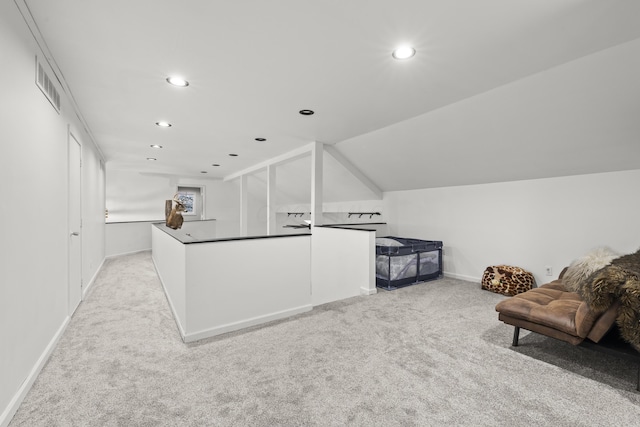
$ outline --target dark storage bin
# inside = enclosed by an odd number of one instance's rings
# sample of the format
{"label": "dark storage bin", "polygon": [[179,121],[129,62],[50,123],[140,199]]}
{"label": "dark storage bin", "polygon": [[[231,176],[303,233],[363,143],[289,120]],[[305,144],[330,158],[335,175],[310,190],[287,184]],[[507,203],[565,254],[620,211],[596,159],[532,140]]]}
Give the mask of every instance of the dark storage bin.
{"label": "dark storage bin", "polygon": [[417,283],[436,279],[442,277],[442,241],[430,241],[390,236],[376,238],[376,286],[389,290]]}

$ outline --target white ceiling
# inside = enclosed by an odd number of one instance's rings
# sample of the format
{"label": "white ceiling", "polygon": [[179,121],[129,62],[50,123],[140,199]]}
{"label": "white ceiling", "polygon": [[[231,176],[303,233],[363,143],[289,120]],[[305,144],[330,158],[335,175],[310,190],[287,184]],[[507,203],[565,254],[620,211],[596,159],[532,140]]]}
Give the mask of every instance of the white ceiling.
{"label": "white ceiling", "polygon": [[[640,168],[640,128],[638,122],[640,91],[640,0],[330,0],[316,1],[290,0],[178,1],[162,0],[16,0],[27,5],[90,130],[107,161],[108,168],[127,168],[143,172],[192,176],[223,177],[315,141],[332,144],[383,190],[398,190]],[[418,52],[412,60],[392,60],[392,49],[403,42],[413,45]],[[191,84],[186,88],[171,87],[164,79],[171,74],[183,75]],[[166,130],[153,125],[157,120],[169,120],[174,126]],[[313,109],[317,114],[307,117],[297,114],[300,109]],[[162,144],[163,150],[151,150],[150,144]],[[256,137],[268,138],[266,142],[255,142]]]}

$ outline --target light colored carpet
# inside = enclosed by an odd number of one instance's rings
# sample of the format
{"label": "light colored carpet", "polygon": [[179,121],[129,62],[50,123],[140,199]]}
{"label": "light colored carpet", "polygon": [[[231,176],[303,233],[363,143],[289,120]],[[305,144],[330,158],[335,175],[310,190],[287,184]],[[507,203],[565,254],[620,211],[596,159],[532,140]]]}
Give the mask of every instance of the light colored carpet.
{"label": "light colored carpet", "polygon": [[617,359],[534,334],[522,335],[520,348],[511,349],[512,328],[499,322],[493,306],[505,297],[481,290],[479,285],[449,278],[329,304],[293,318],[187,345],[182,343],[152,263],[149,252],[107,259],[88,298],[79,307],[61,341],[14,418],[10,426],[443,426],[569,426],[640,425],[640,394],[635,391],[635,367]]}

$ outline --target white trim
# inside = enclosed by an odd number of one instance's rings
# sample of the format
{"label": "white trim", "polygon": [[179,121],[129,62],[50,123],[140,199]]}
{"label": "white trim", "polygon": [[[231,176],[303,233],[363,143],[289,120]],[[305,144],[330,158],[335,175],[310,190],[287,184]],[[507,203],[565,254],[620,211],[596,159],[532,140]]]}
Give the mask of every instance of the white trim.
{"label": "white trim", "polygon": [[248,209],[248,175],[242,175],[240,181],[240,236],[246,236],[248,232],[248,220],[249,216]]}
{"label": "white trim", "polygon": [[63,322],[43,352],[25,380],[0,416],[0,427],[7,427],[40,373],[43,368],[46,364],[53,351],[56,347],[59,340],[62,336],[68,325],[70,320],[70,316],[66,316]]}
{"label": "white trim", "polygon": [[206,185],[205,187],[204,185],[200,187],[200,198],[202,207],[201,208],[201,213],[200,220],[205,220],[206,218]]}
{"label": "white trim", "polygon": [[377,288],[371,289],[360,287],[360,294],[364,296],[376,294],[377,292]]}
{"label": "white trim", "polygon": [[479,283],[481,282],[481,278],[474,277],[448,272],[443,272],[443,277],[458,279],[471,282]]}
{"label": "white trim", "polygon": [[[84,185],[82,163],[83,157],[83,146],[81,142],[71,130],[71,126],[69,123],[67,126],[67,232],[69,236],[67,240],[67,305],[70,317],[73,315],[82,301],[83,295],[83,265],[84,261],[83,244],[84,237],[83,228],[83,187]],[[71,148],[75,142],[79,149],[79,165],[78,178],[79,192],[78,196],[79,224],[77,231],[71,223],[72,213],[72,167],[75,163],[72,164],[72,152]],[[79,279],[80,293],[78,302],[72,301],[72,297],[76,291],[71,290],[79,283],[72,283],[72,266],[73,262],[71,252],[73,236],[77,236],[79,248]]]}
{"label": "white trim", "polygon": [[34,40],[43,56],[43,61],[46,62],[60,84],[65,95],[82,126],[89,138],[100,158],[104,161],[105,157],[101,149],[98,145],[93,134],[79,108],[75,98],[66,80],[50,50],[25,0],[14,0],[15,3],[32,35]]}
{"label": "white trim", "polygon": [[276,217],[277,199],[276,194],[277,190],[276,183],[277,181],[276,166],[270,164],[267,168],[267,234],[272,235],[277,234],[276,223]]}
{"label": "white trim", "polygon": [[311,226],[322,225],[323,223],[323,209],[324,193],[323,178],[324,168],[323,164],[324,158],[324,144],[315,141],[312,145],[311,176]]}
{"label": "white trim", "polygon": [[185,330],[181,323],[169,294],[160,273],[153,255],[152,256],[152,260],[154,268],[163,288],[164,293],[167,301],[171,310],[173,317],[178,329],[178,331],[183,341],[183,342],[187,342],[186,339],[186,335]]}
{"label": "white trim", "polygon": [[83,288],[82,296],[82,300],[83,302],[86,298],[88,294],[89,290],[95,282],[95,281],[105,262],[106,258],[103,258],[103,259],[93,276],[88,283],[86,287]]}
{"label": "white trim", "polygon": [[123,256],[136,254],[138,253],[152,251],[151,247],[144,249],[140,249],[128,252],[121,253],[105,256],[105,259],[108,259],[115,258]]}
{"label": "white trim", "polygon": [[183,339],[185,343],[189,343],[222,334],[235,331],[249,327],[266,323],[271,321],[283,319],[298,314],[311,311],[313,307],[309,304],[277,312],[240,321],[219,326],[186,335]]}

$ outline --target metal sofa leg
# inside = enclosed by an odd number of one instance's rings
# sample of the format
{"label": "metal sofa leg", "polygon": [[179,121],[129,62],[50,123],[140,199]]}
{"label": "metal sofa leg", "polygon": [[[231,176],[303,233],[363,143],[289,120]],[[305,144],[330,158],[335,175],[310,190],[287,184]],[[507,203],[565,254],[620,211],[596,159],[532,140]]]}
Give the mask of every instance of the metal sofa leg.
{"label": "metal sofa leg", "polygon": [[[520,327],[516,326],[514,328],[514,332],[512,346],[518,346],[518,342],[519,338]],[[639,377],[639,387],[640,385],[640,376]],[[639,370],[639,375],[640,375],[640,371]]]}

